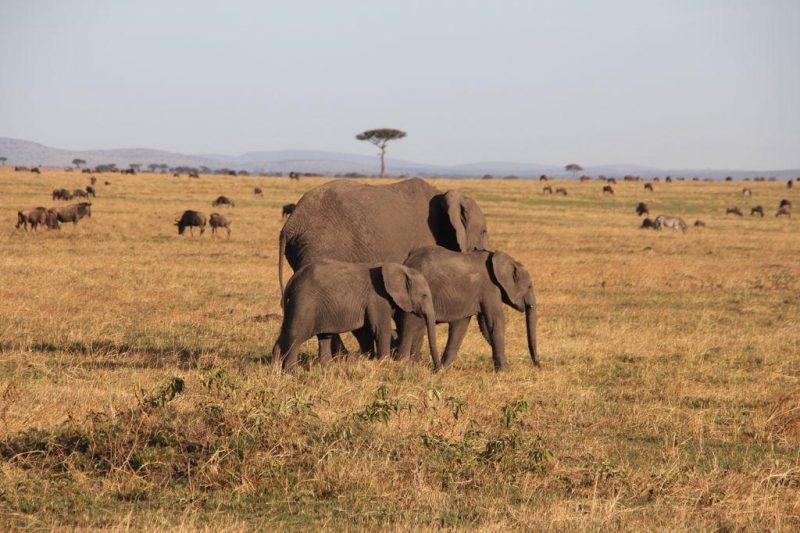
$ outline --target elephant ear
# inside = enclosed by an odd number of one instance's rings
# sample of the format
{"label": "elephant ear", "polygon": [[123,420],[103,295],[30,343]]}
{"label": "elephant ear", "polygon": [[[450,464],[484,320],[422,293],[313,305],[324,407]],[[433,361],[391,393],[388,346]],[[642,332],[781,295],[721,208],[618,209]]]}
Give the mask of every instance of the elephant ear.
{"label": "elephant ear", "polygon": [[398,264],[388,263],[381,266],[381,271],[385,288],[394,303],[402,310],[406,312],[413,312],[413,308],[409,291],[411,281],[403,267]]}
{"label": "elephant ear", "polygon": [[491,255],[491,262],[494,276],[506,297],[512,305],[520,307],[524,306],[522,299],[522,292],[518,286],[521,274],[517,264],[511,257],[504,253],[498,252]]}
{"label": "elephant ear", "polygon": [[467,218],[467,214],[464,203],[464,197],[460,192],[453,190],[449,190],[444,195],[443,199],[449,220],[454,230],[459,251],[467,251],[467,235],[466,230]]}

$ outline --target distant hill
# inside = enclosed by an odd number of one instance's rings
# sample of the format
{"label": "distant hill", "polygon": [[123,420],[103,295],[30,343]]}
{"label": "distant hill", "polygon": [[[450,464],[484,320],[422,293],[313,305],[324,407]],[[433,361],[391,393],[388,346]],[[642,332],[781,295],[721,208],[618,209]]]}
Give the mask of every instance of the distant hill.
{"label": "distant hill", "polygon": [[[351,173],[371,175],[378,171],[378,158],[374,155],[368,155],[306,150],[255,151],[237,155],[212,154],[200,155],[189,155],[153,149],[139,148],[104,150],[68,150],[49,147],[38,143],[12,138],[0,137],[0,156],[7,157],[7,165],[67,167],[76,158],[84,159],[89,166],[114,163],[121,169],[133,163],[147,165],[152,163],[176,166],[223,168],[253,172],[311,172],[329,175]],[[494,161],[445,166],[395,159],[387,159],[387,166],[392,175],[442,176],[447,177],[480,177],[487,174],[497,177],[514,176],[530,178],[545,174],[550,176],[571,177],[561,166],[531,163]],[[782,179],[800,176],[800,169],[768,170],[696,169],[657,169],[634,164],[587,166],[583,173],[592,176],[602,175],[620,177],[630,174],[648,178],[665,175],[721,179],[727,176],[737,178],[763,176]]]}

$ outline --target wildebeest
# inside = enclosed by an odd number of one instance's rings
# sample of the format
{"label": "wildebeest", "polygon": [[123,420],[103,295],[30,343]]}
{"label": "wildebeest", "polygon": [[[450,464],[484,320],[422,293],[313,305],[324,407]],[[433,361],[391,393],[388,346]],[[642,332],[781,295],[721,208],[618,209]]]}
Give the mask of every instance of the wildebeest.
{"label": "wildebeest", "polygon": [[229,205],[230,207],[234,207],[235,205],[231,198],[221,195],[212,202],[212,206],[215,207],[221,205]]}
{"label": "wildebeest", "polygon": [[732,207],[726,208],[726,215],[731,214],[741,217],[743,214],[740,209],[736,206]]}
{"label": "wildebeest", "polygon": [[540,181],[548,181],[548,177],[545,175],[540,175],[539,180]]}
{"label": "wildebeest", "polygon": [[750,216],[756,215],[756,214],[764,218],[764,214],[763,207],[760,205],[757,206],[753,207],[750,210]]}
{"label": "wildebeest", "polygon": [[189,178],[199,178],[199,174],[196,172],[190,172],[188,175]]}
{"label": "wildebeest", "polygon": [[104,184],[105,186],[109,186],[112,184],[108,181],[105,181]]}
{"label": "wildebeest", "polygon": [[282,208],[282,218],[285,218],[289,216],[294,212],[296,205],[297,204],[291,203],[287,204],[285,204]]}
{"label": "wildebeest", "polygon": [[608,178],[607,183],[612,184],[616,184],[617,182],[615,178],[611,177],[612,178]]}
{"label": "wildebeest", "polygon": [[649,214],[649,210],[648,206],[644,202],[640,202],[637,206],[636,208],[636,212],[638,216],[643,216],[641,215]]}
{"label": "wildebeest", "polygon": [[555,194],[558,195],[560,195],[567,196],[567,190],[564,188],[556,188],[555,190]]}
{"label": "wildebeest", "polygon": [[204,233],[206,224],[206,216],[199,212],[192,210],[185,210],[180,219],[176,220],[175,224],[178,228],[179,235],[183,235],[186,227],[189,227],[191,235],[193,236],[193,227],[199,227],[201,236]]}
{"label": "wildebeest", "polygon": [[30,224],[33,231],[37,230],[38,225],[44,225],[50,229],[59,229],[59,222],[54,210],[43,207],[36,207],[26,212],[18,211],[18,221],[15,227],[19,229],[22,225],[27,232],[28,230],[28,224]]}
{"label": "wildebeest", "polygon": [[553,194],[553,190],[551,186],[548,185],[542,188],[544,189],[542,190],[543,194]]}
{"label": "wildebeest", "polygon": [[744,197],[748,197],[752,195],[752,191],[748,188],[743,188],[742,191],[742,196]]}
{"label": "wildebeest", "polygon": [[288,177],[293,180],[299,180],[300,178],[300,174],[299,172],[291,171]]}
{"label": "wildebeest", "polygon": [[679,217],[670,216],[664,215],[660,215],[654,221],[655,225],[655,229],[660,230],[664,228],[681,229],[685,233],[687,230],[687,226],[685,222]]}
{"label": "wildebeest", "polygon": [[74,204],[61,208],[55,210],[58,221],[62,223],[71,222],[76,225],[78,221],[84,217],[88,217],[91,218],[91,202],[79,202],[81,203]]}
{"label": "wildebeest", "polygon": [[793,182],[790,178],[787,182],[787,188],[791,189],[793,186]]}
{"label": "wildebeest", "polygon": [[135,169],[131,168],[127,169],[125,169],[121,170],[121,173],[124,174],[132,175],[136,175],[136,173]]}
{"label": "wildebeest", "polygon": [[579,178],[579,181],[584,182],[590,181],[591,180],[590,176],[588,176],[584,175]]}
{"label": "wildebeest", "polygon": [[614,195],[614,191],[612,186],[608,185],[604,185],[606,186],[603,186],[602,191],[603,194],[609,194]]}
{"label": "wildebeest", "polygon": [[96,192],[93,186],[89,185],[87,186],[86,187],[86,192],[87,194],[93,196],[91,197],[96,197]]}
{"label": "wildebeest", "polygon": [[705,222],[699,219],[694,222],[694,226],[697,227],[701,227],[705,228],[706,226]]}
{"label": "wildebeest", "polygon": [[790,208],[792,207],[792,203],[790,200],[786,199],[783,199],[780,201],[779,208],[786,207]]}
{"label": "wildebeest", "polygon": [[81,172],[87,174],[91,174],[93,169],[87,168],[84,169],[83,168]]}
{"label": "wildebeest", "polygon": [[32,167],[30,171],[31,173],[40,174],[40,169],[37,167]]}
{"label": "wildebeest", "polygon": [[72,196],[75,197],[85,198],[89,196],[88,192],[82,189],[76,189],[72,192]]}
{"label": "wildebeest", "polygon": [[253,193],[254,191],[254,195],[259,195],[263,196],[263,192],[261,188],[259,187],[255,187]]}
{"label": "wildebeest", "polygon": [[790,218],[791,216],[791,211],[789,206],[781,206],[777,211],[775,215],[776,218],[780,216],[786,216]]}
{"label": "wildebeest", "polygon": [[18,172],[24,171],[28,171],[30,170],[28,167],[24,166],[15,166],[15,171]]}
{"label": "wildebeest", "polygon": [[729,182],[733,181],[733,180],[732,176],[727,176],[724,180],[724,181]]}
{"label": "wildebeest", "polygon": [[665,182],[670,183],[673,181],[671,177],[669,176],[668,175],[665,179]]}
{"label": "wildebeest", "polygon": [[650,228],[655,229],[655,224],[653,220],[649,218],[644,218],[640,227],[641,229],[645,229]]}
{"label": "wildebeest", "polygon": [[230,238],[231,230],[230,226],[232,222],[224,216],[218,213],[213,213],[210,215],[209,224],[212,231],[212,235],[215,235],[217,228],[225,228],[227,231],[227,237]]}
{"label": "wildebeest", "polygon": [[90,184],[92,185],[96,184],[97,180],[97,178],[93,176],[90,179]]}
{"label": "wildebeest", "polygon": [[648,190],[652,192],[654,191],[652,184],[648,183],[644,184],[644,190]]}
{"label": "wildebeest", "polygon": [[52,200],[71,200],[74,194],[67,190],[68,189],[56,189],[52,191]]}

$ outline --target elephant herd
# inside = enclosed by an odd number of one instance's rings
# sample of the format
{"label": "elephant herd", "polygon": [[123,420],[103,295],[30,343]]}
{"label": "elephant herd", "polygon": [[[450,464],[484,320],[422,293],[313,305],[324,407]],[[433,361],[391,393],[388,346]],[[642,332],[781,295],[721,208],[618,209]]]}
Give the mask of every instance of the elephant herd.
{"label": "elephant herd", "polygon": [[[284,312],[280,333],[272,352],[272,359],[290,373],[298,367],[298,351],[304,341],[317,336],[321,364],[345,350],[340,335],[352,331],[362,352],[374,358],[411,356],[417,360],[426,331],[434,370],[453,363],[471,318],[476,317],[483,336],[490,343],[495,370],[508,369],[504,348],[503,303],[526,314],[528,350],[535,365],[539,365],[536,344],[536,306],[531,277],[522,265],[503,253],[490,251],[486,218],[475,201],[456,190],[441,191],[416,178],[385,185],[370,185],[344,180],[327,183],[302,195],[279,235],[279,281]],[[435,323],[447,323],[449,327],[444,356],[440,361],[436,340]],[[284,288],[283,257],[295,272]]]}

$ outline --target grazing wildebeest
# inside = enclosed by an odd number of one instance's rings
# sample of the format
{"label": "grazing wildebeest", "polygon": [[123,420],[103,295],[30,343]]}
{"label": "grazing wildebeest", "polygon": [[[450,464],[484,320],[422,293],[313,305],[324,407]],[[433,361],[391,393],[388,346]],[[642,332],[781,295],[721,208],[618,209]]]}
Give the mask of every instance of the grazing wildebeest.
{"label": "grazing wildebeest", "polygon": [[32,167],[30,171],[31,173],[40,174],[40,171],[38,167]]}
{"label": "grazing wildebeest", "polygon": [[603,194],[609,194],[614,195],[614,191],[612,186],[608,185],[604,185],[606,186],[603,186],[602,191]]}
{"label": "grazing wildebeest", "polygon": [[71,222],[76,225],[78,221],[84,217],[88,217],[91,218],[91,202],[79,202],[81,203],[74,204],[61,208],[55,210],[58,221],[62,223]]}
{"label": "grazing wildebeest", "polygon": [[173,177],[180,177],[180,174],[176,172],[177,173],[173,173]]}
{"label": "grazing wildebeest", "polygon": [[643,202],[641,202],[637,205],[636,210],[636,212],[638,216],[643,216],[641,215],[649,214],[649,209],[647,205]]}
{"label": "grazing wildebeest", "polygon": [[542,189],[543,194],[553,194],[553,190],[551,186],[547,185]]}
{"label": "grazing wildebeest", "polygon": [[31,170],[27,167],[23,166],[15,166],[15,171],[18,172],[24,171],[28,171]]}
{"label": "grazing wildebeest", "polygon": [[90,195],[89,194],[88,192],[82,189],[75,189],[72,193],[72,197],[86,198]]}
{"label": "grazing wildebeest", "polygon": [[668,176],[665,178],[665,182],[670,183],[672,183],[673,180],[672,179],[670,176]]}
{"label": "grazing wildebeest", "polygon": [[263,196],[263,192],[261,188],[257,187],[255,187],[254,190],[254,195],[259,195]]}
{"label": "grazing wildebeest", "polygon": [[735,206],[734,207],[730,207],[726,209],[726,215],[731,214],[741,217],[743,216],[743,214],[739,208]]}
{"label": "grazing wildebeest", "polygon": [[192,210],[185,210],[180,219],[176,220],[175,224],[178,228],[179,235],[183,235],[185,228],[189,226],[191,235],[193,236],[193,227],[199,227],[201,236],[204,233],[206,224],[206,216],[199,212]]}
{"label": "grazing wildebeest", "polygon": [[231,230],[230,226],[232,222],[224,216],[218,213],[211,213],[209,220],[209,224],[212,231],[212,235],[215,235],[217,228],[225,228],[227,231],[227,235],[228,239],[230,238]]}
{"label": "grazing wildebeest", "polygon": [[793,186],[793,182],[790,178],[787,182],[787,188],[791,189]]}
{"label": "grazing wildebeest", "polygon": [[655,225],[655,229],[660,230],[664,228],[681,229],[685,233],[687,230],[687,226],[685,222],[680,217],[676,217],[664,215],[660,215],[654,221]]}
{"label": "grazing wildebeest", "polygon": [[786,199],[783,199],[780,201],[779,208],[786,207],[790,208],[792,207],[792,203],[790,200]]}
{"label": "grazing wildebeest", "polygon": [[52,200],[71,200],[73,197],[73,193],[65,189],[56,189],[52,191]]}
{"label": "grazing wildebeest", "polygon": [[38,225],[44,225],[50,229],[58,229],[60,228],[58,219],[54,210],[43,207],[36,207],[26,212],[18,211],[18,221],[15,227],[19,229],[22,225],[27,232],[28,230],[28,224],[30,224],[33,231],[37,230]]}
{"label": "grazing wildebeest", "polygon": [[791,216],[791,210],[789,206],[783,206],[778,209],[778,210],[775,215],[776,218],[780,216],[786,216],[790,218]]}
{"label": "grazing wildebeest", "polygon": [[105,181],[104,184],[105,186],[109,186],[112,184],[108,181]]}
{"label": "grazing wildebeest", "polygon": [[648,190],[652,192],[654,191],[652,184],[648,183],[647,182],[644,186],[644,190]]}
{"label": "grazing wildebeest", "polygon": [[647,228],[655,229],[655,223],[652,219],[648,218],[644,218],[640,227],[640,229],[649,229]]}
{"label": "grazing wildebeest", "polygon": [[96,184],[97,180],[97,178],[93,176],[90,179],[90,184],[92,185]]}
{"label": "grazing wildebeest", "polygon": [[612,184],[616,184],[617,182],[615,178],[611,177],[612,178],[608,178],[607,183]]}
{"label": "grazing wildebeest", "polygon": [[747,197],[752,196],[752,191],[748,188],[743,188],[742,191],[742,195],[743,197]]}
{"label": "grazing wildebeest", "polygon": [[84,169],[83,168],[81,172],[86,174],[90,174],[92,173],[92,169],[88,168]]}
{"label": "grazing wildebeest", "polygon": [[93,196],[91,197],[96,197],[96,192],[93,186],[89,185],[87,186],[86,187],[86,192],[87,194]]}
{"label": "grazing wildebeest", "polygon": [[567,196],[567,190],[564,188],[556,188],[555,193],[556,195],[560,195]]}
{"label": "grazing wildebeest", "polygon": [[194,172],[190,172],[188,175],[189,178],[199,178],[199,177],[198,173]]}
{"label": "grazing wildebeest", "polygon": [[705,222],[699,219],[694,222],[694,226],[697,227],[701,227],[705,228],[706,226]]}
{"label": "grazing wildebeest", "polygon": [[759,205],[758,206],[752,207],[750,211],[750,216],[756,215],[756,214],[762,217],[763,219],[764,215],[763,206]]}
{"label": "grazing wildebeest", "polygon": [[733,181],[733,178],[731,176],[727,176],[724,181],[729,182]]}
{"label": "grazing wildebeest", "polygon": [[220,196],[212,202],[212,206],[217,207],[215,206],[224,205],[229,205],[230,207],[234,207],[234,202],[229,198],[225,196]]}
{"label": "grazing wildebeest", "polygon": [[282,208],[282,218],[285,218],[289,216],[294,212],[296,205],[297,204],[291,203],[287,204],[285,204]]}
{"label": "grazing wildebeest", "polygon": [[580,182],[586,182],[591,180],[590,176],[589,176],[583,175],[585,176],[581,176],[579,179]]}
{"label": "grazing wildebeest", "polygon": [[135,175],[136,175],[136,173],[135,169],[131,168],[127,169],[123,169],[121,172],[122,174]]}
{"label": "grazing wildebeest", "polygon": [[548,181],[548,177],[545,175],[540,175],[539,180],[542,181]]}

